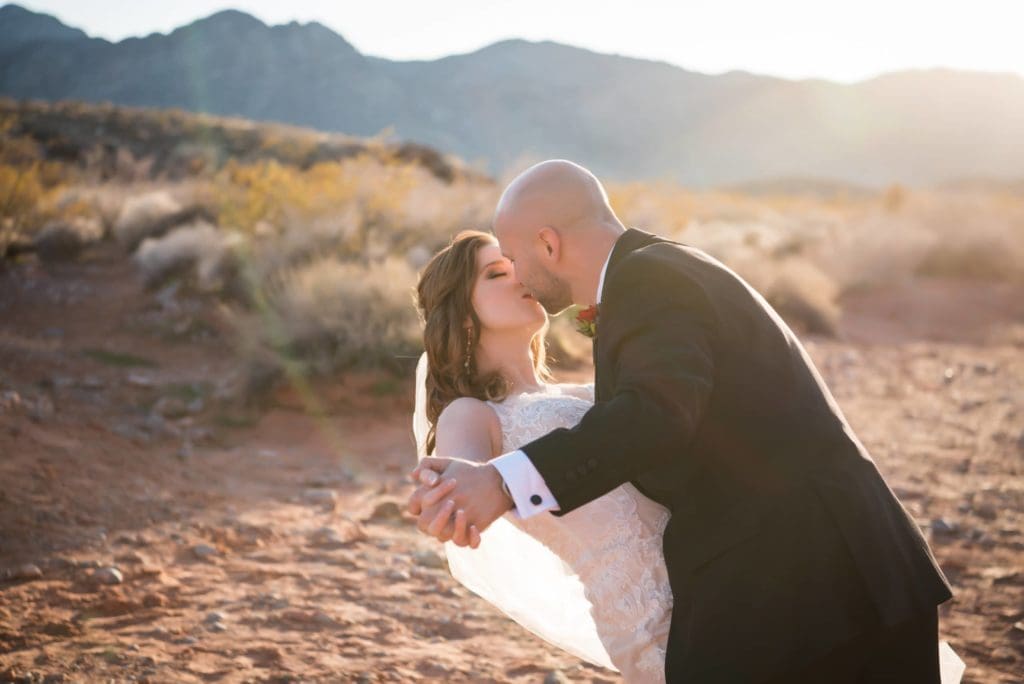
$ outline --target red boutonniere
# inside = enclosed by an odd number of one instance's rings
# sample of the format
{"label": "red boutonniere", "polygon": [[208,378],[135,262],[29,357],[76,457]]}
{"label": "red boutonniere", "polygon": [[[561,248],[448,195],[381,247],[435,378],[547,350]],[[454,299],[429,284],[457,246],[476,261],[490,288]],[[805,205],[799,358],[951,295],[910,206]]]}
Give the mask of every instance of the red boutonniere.
{"label": "red boutonniere", "polygon": [[575,317],[577,331],[586,336],[591,338],[596,337],[599,308],[596,304],[580,310]]}

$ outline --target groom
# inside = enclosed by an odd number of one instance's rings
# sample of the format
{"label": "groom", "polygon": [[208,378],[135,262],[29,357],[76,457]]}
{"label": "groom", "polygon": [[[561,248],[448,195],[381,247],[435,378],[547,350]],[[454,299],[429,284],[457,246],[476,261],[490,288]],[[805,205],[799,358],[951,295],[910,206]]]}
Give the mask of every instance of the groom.
{"label": "groom", "polygon": [[[424,459],[411,476],[423,484],[408,501],[421,530],[463,546],[479,543],[465,532],[469,522],[482,531],[509,508],[523,518],[539,514],[564,515],[628,481],[671,511],[662,546],[675,601],[665,665],[667,682],[939,682],[937,606],[952,594],[916,524],[888,487],[794,334],[760,295],[724,265],[699,250],[623,226],[610,207],[603,187],[589,171],[566,160],[536,164],[515,179],[501,195],[493,229],[519,280],[551,314],[574,304],[599,304],[594,347],[596,402],[575,428],[557,430],[485,464],[438,456]],[[466,521],[457,527],[448,518],[452,509],[464,509]]]}

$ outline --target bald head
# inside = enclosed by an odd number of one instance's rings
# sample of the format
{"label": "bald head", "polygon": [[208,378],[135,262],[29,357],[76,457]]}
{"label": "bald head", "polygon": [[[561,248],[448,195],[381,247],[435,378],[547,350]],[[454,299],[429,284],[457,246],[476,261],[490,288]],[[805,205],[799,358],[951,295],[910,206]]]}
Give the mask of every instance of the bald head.
{"label": "bald head", "polygon": [[514,179],[507,187],[500,198],[495,214],[496,231],[499,224],[511,228],[537,226],[549,226],[561,231],[572,231],[583,226],[603,223],[610,220],[617,221],[608,201],[607,194],[598,179],[587,169],[571,161],[558,159],[541,162],[529,168]]}
{"label": "bald head", "polygon": [[584,167],[567,160],[549,160],[532,166],[514,179],[503,192],[495,213],[493,228],[503,253],[514,262],[517,277],[549,312],[555,313],[574,303],[593,303],[601,268],[617,238],[625,229],[610,206],[606,192],[596,177]]}

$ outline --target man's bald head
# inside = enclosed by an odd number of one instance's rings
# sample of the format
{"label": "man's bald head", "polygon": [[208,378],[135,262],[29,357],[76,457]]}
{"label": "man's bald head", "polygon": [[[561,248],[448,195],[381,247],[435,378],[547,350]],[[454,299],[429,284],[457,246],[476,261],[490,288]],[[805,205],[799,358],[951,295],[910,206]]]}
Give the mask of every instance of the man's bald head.
{"label": "man's bald head", "polygon": [[616,220],[605,191],[599,180],[587,169],[571,161],[556,159],[538,163],[520,174],[507,187],[500,198],[495,214],[495,231],[499,231],[499,226],[514,229],[528,229],[532,227],[549,226],[561,231],[569,231],[584,225]]}
{"label": "man's bald head", "polygon": [[602,265],[616,239],[625,229],[610,206],[606,192],[596,177],[584,167],[567,160],[549,160],[534,165],[515,178],[502,193],[495,214],[493,228],[504,254],[514,262],[517,277],[549,312],[555,313],[575,302],[584,303],[593,298]]}

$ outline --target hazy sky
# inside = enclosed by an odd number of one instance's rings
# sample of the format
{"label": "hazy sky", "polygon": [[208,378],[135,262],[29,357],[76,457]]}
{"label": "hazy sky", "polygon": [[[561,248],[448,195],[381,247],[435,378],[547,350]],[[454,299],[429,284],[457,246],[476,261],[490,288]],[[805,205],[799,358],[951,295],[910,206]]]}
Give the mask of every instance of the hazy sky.
{"label": "hazy sky", "polygon": [[299,0],[173,0],[24,0],[23,7],[48,13],[94,36],[115,40],[170,30],[225,8],[241,9],[270,24],[315,20],[335,30],[365,54],[395,59],[427,59],[471,51],[505,38],[547,39],[608,53],[662,60],[696,71],[718,73],[738,69],[790,78],[820,77],[849,83],[895,69],[940,67],[1024,73],[1024,47],[1020,38],[1024,25],[1024,0],[860,0],[856,3],[821,0],[675,0]]}

